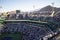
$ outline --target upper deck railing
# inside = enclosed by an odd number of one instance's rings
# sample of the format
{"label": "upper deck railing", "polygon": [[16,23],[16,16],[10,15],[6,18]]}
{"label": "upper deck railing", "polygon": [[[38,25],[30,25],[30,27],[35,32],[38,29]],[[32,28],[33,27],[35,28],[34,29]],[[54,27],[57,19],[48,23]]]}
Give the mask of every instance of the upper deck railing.
{"label": "upper deck railing", "polygon": [[48,23],[46,22],[40,21],[28,20],[5,20],[5,22],[29,22],[40,23]]}

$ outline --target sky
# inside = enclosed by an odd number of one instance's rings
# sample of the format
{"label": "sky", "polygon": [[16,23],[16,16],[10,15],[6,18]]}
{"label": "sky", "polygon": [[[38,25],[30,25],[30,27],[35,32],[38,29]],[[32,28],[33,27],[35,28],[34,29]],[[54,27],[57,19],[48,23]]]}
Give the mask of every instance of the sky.
{"label": "sky", "polygon": [[0,11],[10,11],[17,10],[26,11],[30,11],[40,9],[48,5],[53,5],[51,3],[55,2],[54,3],[55,8],[56,7],[60,7],[60,0],[0,0],[0,6],[2,6],[2,8],[0,8]]}

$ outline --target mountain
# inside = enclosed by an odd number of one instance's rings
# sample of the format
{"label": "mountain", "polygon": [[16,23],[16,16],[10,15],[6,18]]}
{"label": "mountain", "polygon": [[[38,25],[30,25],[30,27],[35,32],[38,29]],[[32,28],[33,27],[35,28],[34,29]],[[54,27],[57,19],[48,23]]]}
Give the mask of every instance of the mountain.
{"label": "mountain", "polygon": [[54,7],[54,9],[55,13],[59,11],[60,11],[60,8],[50,6],[49,4],[48,6],[44,7],[37,11],[40,12],[47,11],[51,12]]}
{"label": "mountain", "polygon": [[46,6],[40,9],[41,10],[34,11],[35,15],[36,13],[39,14],[37,13],[42,14],[47,15],[45,14],[50,15],[52,12],[53,7],[56,14],[59,10],[60,12],[60,8],[50,6],[49,4],[48,6]]}

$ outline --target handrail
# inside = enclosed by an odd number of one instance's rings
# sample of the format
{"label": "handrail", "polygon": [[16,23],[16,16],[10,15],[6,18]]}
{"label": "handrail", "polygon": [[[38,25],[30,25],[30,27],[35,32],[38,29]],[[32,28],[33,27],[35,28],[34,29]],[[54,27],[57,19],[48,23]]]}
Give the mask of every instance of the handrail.
{"label": "handrail", "polygon": [[5,22],[30,22],[41,23],[48,23],[46,22],[40,21],[28,20],[5,20]]}

